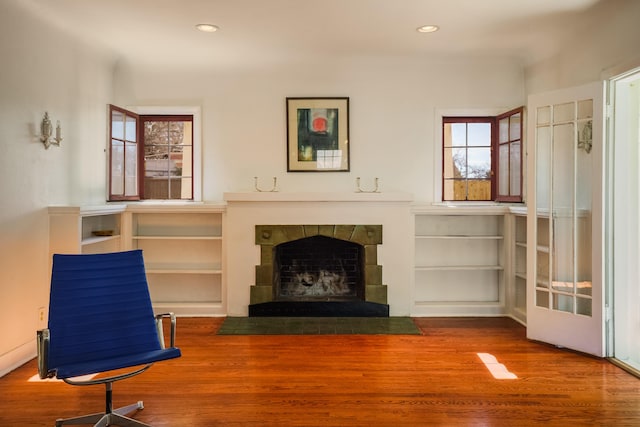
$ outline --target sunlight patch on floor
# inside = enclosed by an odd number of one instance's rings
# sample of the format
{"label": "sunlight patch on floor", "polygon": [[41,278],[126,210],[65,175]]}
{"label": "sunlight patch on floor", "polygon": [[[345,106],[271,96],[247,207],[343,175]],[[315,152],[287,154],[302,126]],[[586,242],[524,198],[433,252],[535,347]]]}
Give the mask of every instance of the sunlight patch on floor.
{"label": "sunlight patch on floor", "polygon": [[505,365],[498,362],[496,358],[492,355],[488,353],[477,353],[478,356],[485,365],[494,378],[499,379],[517,379],[518,377],[514,374],[508,371]]}
{"label": "sunlight patch on floor", "polygon": [[[28,382],[63,382],[63,380],[58,379],[54,377],[55,378],[49,378],[41,379],[38,374],[34,375],[28,379]],[[93,379],[96,375],[97,374],[89,374],[91,375],[86,375],[78,377],[72,378],[70,379],[74,380],[79,381],[84,381]]]}

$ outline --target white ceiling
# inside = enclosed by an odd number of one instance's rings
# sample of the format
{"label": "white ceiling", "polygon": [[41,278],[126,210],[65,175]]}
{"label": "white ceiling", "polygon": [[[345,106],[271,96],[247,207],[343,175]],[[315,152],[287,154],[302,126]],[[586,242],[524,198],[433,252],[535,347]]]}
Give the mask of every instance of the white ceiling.
{"label": "white ceiling", "polygon": [[[559,43],[588,22],[588,10],[600,0],[289,0],[13,0],[69,32],[74,36],[106,48],[134,63],[162,66],[181,64],[191,67],[214,67],[263,66],[282,61],[304,61],[339,55],[498,55],[518,58],[527,64],[548,56]],[[211,23],[221,27],[217,33],[201,33],[193,27],[199,23]],[[441,26],[440,32],[420,35],[415,28],[427,23]]]}

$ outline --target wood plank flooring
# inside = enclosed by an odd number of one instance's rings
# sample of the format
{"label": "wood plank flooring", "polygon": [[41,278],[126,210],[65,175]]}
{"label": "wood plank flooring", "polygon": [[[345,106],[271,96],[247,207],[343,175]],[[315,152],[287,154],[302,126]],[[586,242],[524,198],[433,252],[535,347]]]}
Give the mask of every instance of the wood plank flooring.
{"label": "wood plank flooring", "polygon": [[[114,405],[118,407],[144,399],[145,408],[132,417],[157,427],[266,426],[390,426],[640,426],[640,380],[606,361],[526,340],[524,327],[508,318],[414,318],[423,335],[310,335],[244,336],[215,335],[222,318],[179,318],[177,341],[183,352],[182,358],[157,364],[144,374],[114,385]],[[54,426],[56,418],[74,416],[103,410],[104,386],[73,387],[60,382],[28,382],[37,370],[35,359],[0,379],[0,426]],[[495,379],[477,353],[489,353],[518,379]]]}

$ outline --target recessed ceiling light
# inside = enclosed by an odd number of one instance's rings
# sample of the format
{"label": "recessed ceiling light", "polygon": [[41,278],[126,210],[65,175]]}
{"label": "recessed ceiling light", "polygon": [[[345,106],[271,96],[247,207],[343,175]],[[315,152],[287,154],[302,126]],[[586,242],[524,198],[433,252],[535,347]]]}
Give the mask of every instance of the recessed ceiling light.
{"label": "recessed ceiling light", "polygon": [[199,31],[206,32],[215,32],[219,30],[219,27],[215,26],[217,25],[209,24],[198,24],[195,26]]}
{"label": "recessed ceiling light", "polygon": [[439,26],[435,25],[423,25],[425,26],[418,27],[417,30],[418,32],[423,33],[429,33],[434,32],[439,30]]}

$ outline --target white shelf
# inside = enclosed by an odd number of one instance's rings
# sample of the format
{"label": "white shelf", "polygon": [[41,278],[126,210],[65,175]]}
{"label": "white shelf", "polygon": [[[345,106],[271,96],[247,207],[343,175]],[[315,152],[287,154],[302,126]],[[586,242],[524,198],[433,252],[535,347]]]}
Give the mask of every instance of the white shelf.
{"label": "white shelf", "polygon": [[150,268],[146,270],[147,274],[196,274],[219,275],[223,274],[221,269],[164,269]]}
{"label": "white shelf", "polygon": [[415,316],[460,317],[477,316],[481,317],[488,316],[499,316],[504,315],[504,307],[502,302],[482,302],[454,301],[444,303],[440,302],[418,301],[414,303],[412,311]]}
{"label": "white shelf", "polygon": [[85,246],[90,245],[98,244],[104,242],[106,242],[112,240],[120,239],[120,235],[118,234],[119,235],[105,236],[97,236],[84,239],[81,241],[81,245]]}
{"label": "white shelf", "polygon": [[[124,205],[107,205],[103,206],[52,206],[48,208],[49,218],[49,244],[50,254],[60,253],[67,254],[108,252],[121,250],[122,246],[121,235],[121,224],[122,214],[127,207]],[[108,230],[113,235],[105,236],[95,236],[92,232]]]}
{"label": "white shelf", "polygon": [[461,300],[459,301],[448,301],[444,302],[440,301],[416,301],[414,304],[424,306],[435,306],[444,307],[452,305],[458,306],[475,307],[495,307],[499,305],[499,301],[493,301],[473,302]]}
{"label": "white shelf", "polygon": [[503,240],[503,236],[493,235],[489,235],[485,236],[481,235],[417,235],[415,239],[431,239],[454,240]]}
{"label": "white shelf", "polygon": [[549,281],[545,279],[540,279],[542,278],[537,277],[536,283],[536,287],[538,288],[542,288],[548,290],[549,288]]}
{"label": "white shelf", "polygon": [[512,270],[512,275],[511,282],[508,294],[509,296],[508,304],[510,316],[521,323],[526,325],[526,305],[527,283],[527,275],[526,271],[527,267],[527,220],[526,211],[514,215],[513,239],[515,240],[515,251],[511,262]]}
{"label": "white shelf", "polygon": [[223,220],[224,210],[217,206],[209,206],[201,204],[177,203],[178,204],[144,205],[135,205],[129,212],[130,241],[131,247],[144,250],[150,292],[154,309],[174,312],[179,315],[215,316],[225,314],[222,299],[224,282],[223,255]]}
{"label": "white shelf", "polygon": [[509,215],[508,209],[500,206],[470,206],[465,208],[444,206],[429,206],[425,207],[414,207],[415,223],[414,239],[415,243],[414,275],[415,279],[413,315],[459,315],[463,312],[467,315],[490,315],[504,313],[504,264],[505,238],[504,233],[505,215]]}
{"label": "white shelf", "polygon": [[220,302],[198,303],[169,301],[171,302],[154,302],[153,305],[154,312],[158,314],[163,313],[172,312],[179,317],[221,317],[226,315],[224,312],[224,305]]}
{"label": "white shelf", "polygon": [[147,235],[137,235],[132,237],[133,240],[222,240],[222,236],[196,236],[192,235],[186,236],[175,236],[169,235],[165,236],[153,235],[155,236]]}
{"label": "white shelf", "polygon": [[111,204],[109,205],[83,206],[49,206],[48,211],[50,215],[71,215],[81,217],[121,214],[128,206],[121,204]]}
{"label": "white shelf", "polygon": [[497,265],[461,265],[459,266],[419,266],[415,267],[415,271],[463,271],[467,270],[488,271],[500,271],[504,269],[504,267]]}

